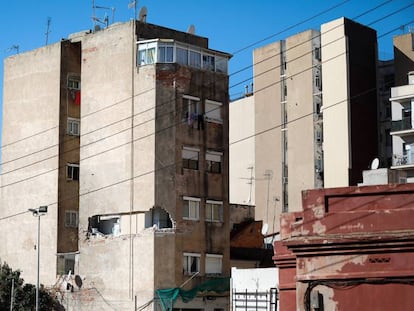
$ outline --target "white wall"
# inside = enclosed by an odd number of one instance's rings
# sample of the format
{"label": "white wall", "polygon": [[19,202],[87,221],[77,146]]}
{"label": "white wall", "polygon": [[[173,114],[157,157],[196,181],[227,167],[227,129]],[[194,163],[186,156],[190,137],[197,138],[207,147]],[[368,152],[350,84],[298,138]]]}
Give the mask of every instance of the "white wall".
{"label": "white wall", "polygon": [[255,175],[255,147],[254,126],[255,122],[254,111],[254,96],[249,96],[230,103],[229,108],[229,171],[230,179],[229,177],[230,204],[255,205],[255,183],[254,179]]}

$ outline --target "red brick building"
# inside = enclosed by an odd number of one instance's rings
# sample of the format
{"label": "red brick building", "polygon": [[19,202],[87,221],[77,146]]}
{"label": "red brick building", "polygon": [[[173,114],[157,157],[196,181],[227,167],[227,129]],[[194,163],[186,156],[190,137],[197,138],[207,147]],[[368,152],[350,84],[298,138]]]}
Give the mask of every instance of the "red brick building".
{"label": "red brick building", "polygon": [[413,309],[414,295],[414,184],[390,184],[388,185],[324,189],[304,191],[302,195],[303,212],[299,212],[283,214],[281,218],[281,241],[275,243],[275,252],[274,261],[279,268],[280,300],[280,311],[299,310],[392,310],[407,311]]}

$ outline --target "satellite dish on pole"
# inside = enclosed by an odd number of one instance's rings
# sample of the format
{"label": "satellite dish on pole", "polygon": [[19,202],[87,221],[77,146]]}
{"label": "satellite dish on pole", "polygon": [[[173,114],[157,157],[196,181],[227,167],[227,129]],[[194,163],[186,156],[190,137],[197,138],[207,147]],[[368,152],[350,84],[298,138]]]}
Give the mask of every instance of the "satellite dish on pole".
{"label": "satellite dish on pole", "polygon": [[376,158],[371,162],[371,167],[370,165],[371,170],[375,170],[378,169],[379,165],[379,160],[380,159]]}
{"label": "satellite dish on pole", "polygon": [[139,21],[141,22],[146,23],[147,12],[147,8],[144,6],[140,9],[139,16]]}
{"label": "satellite dish on pole", "polygon": [[263,234],[261,235],[266,235],[268,231],[268,224],[266,223],[264,223],[262,227],[261,233]]}

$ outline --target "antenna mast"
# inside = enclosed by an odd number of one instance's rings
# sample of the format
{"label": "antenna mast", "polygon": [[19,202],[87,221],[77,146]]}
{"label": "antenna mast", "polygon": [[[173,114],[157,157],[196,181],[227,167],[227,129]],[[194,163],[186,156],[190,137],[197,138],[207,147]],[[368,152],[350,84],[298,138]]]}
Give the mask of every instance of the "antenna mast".
{"label": "antenna mast", "polygon": [[47,29],[45,34],[46,38],[45,44],[48,45],[48,40],[49,34],[51,31],[50,32],[51,17],[48,17],[47,20]]}

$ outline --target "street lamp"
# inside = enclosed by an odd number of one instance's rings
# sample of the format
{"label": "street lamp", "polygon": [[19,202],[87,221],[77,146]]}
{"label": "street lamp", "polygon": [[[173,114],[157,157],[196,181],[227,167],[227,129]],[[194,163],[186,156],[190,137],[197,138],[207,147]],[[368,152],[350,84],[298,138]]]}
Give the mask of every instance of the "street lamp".
{"label": "street lamp", "polygon": [[38,222],[37,243],[37,274],[36,293],[36,311],[40,310],[39,309],[39,281],[40,261],[40,216],[42,216],[46,214],[48,209],[48,206],[41,206],[35,209],[27,209],[34,214],[33,215],[33,216],[38,217]]}

